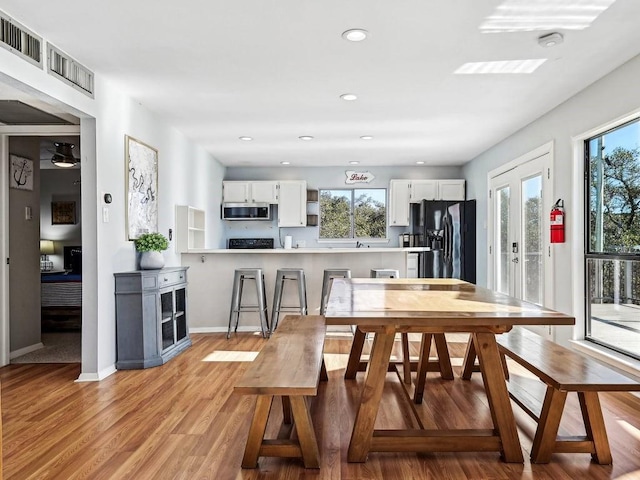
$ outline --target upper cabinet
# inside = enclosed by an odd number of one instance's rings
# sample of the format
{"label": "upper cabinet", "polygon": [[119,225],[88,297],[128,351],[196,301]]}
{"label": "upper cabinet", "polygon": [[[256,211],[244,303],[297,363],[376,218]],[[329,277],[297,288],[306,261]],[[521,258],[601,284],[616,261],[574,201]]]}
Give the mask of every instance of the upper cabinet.
{"label": "upper cabinet", "polygon": [[410,225],[410,203],[418,203],[424,200],[434,200],[461,201],[465,200],[465,180],[458,179],[448,180],[414,179],[399,179],[395,180],[390,180],[389,199],[389,226],[406,226]]}
{"label": "upper cabinet", "polygon": [[255,182],[250,182],[250,194],[251,202],[261,203],[278,204],[278,181],[257,181]]}
{"label": "upper cabinet", "polygon": [[439,180],[439,198],[442,200],[450,200],[454,201],[457,200],[462,201],[466,199],[465,186],[465,180]]}
{"label": "upper cabinet", "polygon": [[223,202],[228,203],[261,203],[278,204],[278,181],[223,181]]}
{"label": "upper cabinet", "polygon": [[302,227],[306,226],[307,216],[306,212],[307,196],[307,181],[279,181],[279,188],[278,217],[278,227]]}
{"label": "upper cabinet", "polygon": [[410,221],[409,220],[410,210],[409,206],[410,202],[411,180],[390,180],[389,199],[389,226],[408,226]]}
{"label": "upper cabinet", "polygon": [[418,203],[423,200],[436,200],[459,201],[465,200],[465,180],[459,179],[435,180],[410,180],[410,203]]}

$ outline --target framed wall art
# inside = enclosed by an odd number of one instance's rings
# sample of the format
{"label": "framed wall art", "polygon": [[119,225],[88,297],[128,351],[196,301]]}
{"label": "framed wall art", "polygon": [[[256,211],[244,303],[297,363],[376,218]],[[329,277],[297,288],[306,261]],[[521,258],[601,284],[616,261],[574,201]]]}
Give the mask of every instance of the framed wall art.
{"label": "framed wall art", "polygon": [[9,179],[11,188],[33,191],[33,161],[16,155],[10,155],[10,175]]}
{"label": "framed wall art", "polygon": [[67,225],[76,224],[76,201],[55,201],[51,203],[52,225]]}
{"label": "framed wall art", "polygon": [[158,205],[157,201],[158,185],[158,151],[152,147],[141,142],[125,134],[126,199],[127,209],[126,213],[127,219],[127,240],[136,240],[142,233],[158,232]]}

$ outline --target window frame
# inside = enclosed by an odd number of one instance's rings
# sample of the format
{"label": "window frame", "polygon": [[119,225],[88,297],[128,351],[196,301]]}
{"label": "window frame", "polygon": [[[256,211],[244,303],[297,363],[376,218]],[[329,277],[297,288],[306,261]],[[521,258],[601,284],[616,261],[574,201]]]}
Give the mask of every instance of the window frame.
{"label": "window frame", "polygon": [[[634,117],[584,138],[583,142],[584,162],[583,170],[584,174],[584,193],[583,197],[584,205],[584,254],[583,258],[584,284],[584,340],[596,344],[634,359],[640,360],[640,353],[629,351],[600,337],[593,337],[592,332],[592,324],[593,318],[590,297],[590,290],[592,286],[589,275],[589,263],[600,260],[616,262],[640,261],[640,253],[606,251],[603,244],[602,252],[592,247],[592,222],[591,215],[592,191],[591,180],[592,176],[591,161],[591,142],[601,137],[603,138],[608,134],[622,129],[633,124],[640,124],[640,115],[635,115]],[[613,150],[618,147],[614,146]]]}
{"label": "window frame", "polygon": [[[343,242],[365,241],[368,243],[377,243],[375,242],[385,243],[389,241],[389,230],[388,213],[389,193],[387,188],[381,187],[355,187],[342,186],[338,187],[318,188],[318,242],[336,243]],[[355,192],[359,190],[376,190],[384,192],[384,207],[385,211],[384,218],[384,236],[378,237],[357,237],[355,231],[356,227],[355,222],[355,207],[357,196]],[[349,237],[338,238],[334,237],[321,237],[322,225],[322,204],[321,200],[323,191],[347,191],[351,194],[349,216],[350,221],[349,230]]]}

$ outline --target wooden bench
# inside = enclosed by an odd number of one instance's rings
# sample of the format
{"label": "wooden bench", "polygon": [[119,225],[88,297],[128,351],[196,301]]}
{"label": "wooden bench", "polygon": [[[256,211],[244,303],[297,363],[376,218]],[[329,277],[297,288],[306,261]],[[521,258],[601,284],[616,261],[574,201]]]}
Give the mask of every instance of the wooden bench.
{"label": "wooden bench", "polygon": [[[530,416],[538,423],[532,447],[531,456],[532,463],[549,463],[552,453],[590,453],[594,461],[600,464],[612,464],[612,458],[598,394],[602,391],[640,391],[640,384],[637,380],[616,371],[592,358],[586,356],[557,344],[523,328],[516,327],[510,333],[497,336],[498,347],[503,357],[508,356],[540,379],[546,386],[543,403],[533,392],[536,386],[526,385],[506,371],[506,361],[503,361],[510,397]],[[585,436],[558,436],[558,431],[568,392],[577,392],[586,434]],[[471,358],[466,358],[464,362],[469,362],[474,355],[474,347],[469,345]],[[464,370],[468,379],[472,370],[467,364]]]}
{"label": "wooden bench", "polygon": [[[326,328],[324,316],[299,316],[289,315],[279,322],[279,327],[246,370],[233,390],[240,394],[257,395],[256,405],[248,436],[242,463],[242,468],[257,468],[258,456],[289,457],[302,458],[305,468],[319,468],[319,457],[318,446],[306,398],[316,396],[320,378],[326,380],[327,376],[323,358],[323,351]],[[282,396],[283,424],[296,427],[297,439],[291,438],[292,428],[281,430],[279,438],[273,439],[264,439],[265,431],[274,396]]]}

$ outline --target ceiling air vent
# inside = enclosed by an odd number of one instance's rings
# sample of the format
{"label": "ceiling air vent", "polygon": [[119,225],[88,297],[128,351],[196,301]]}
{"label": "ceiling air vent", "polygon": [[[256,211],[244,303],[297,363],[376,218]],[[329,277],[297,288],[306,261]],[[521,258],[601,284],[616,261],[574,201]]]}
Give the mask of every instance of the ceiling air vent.
{"label": "ceiling air vent", "polygon": [[94,74],[88,69],[74,60],[49,42],[48,44],[48,62],[47,64],[49,73],[62,80],[80,91],[93,98],[94,90]]}
{"label": "ceiling air vent", "polygon": [[4,13],[0,11],[0,46],[5,48],[37,66],[42,68],[42,56],[41,52],[42,38],[36,35]]}

